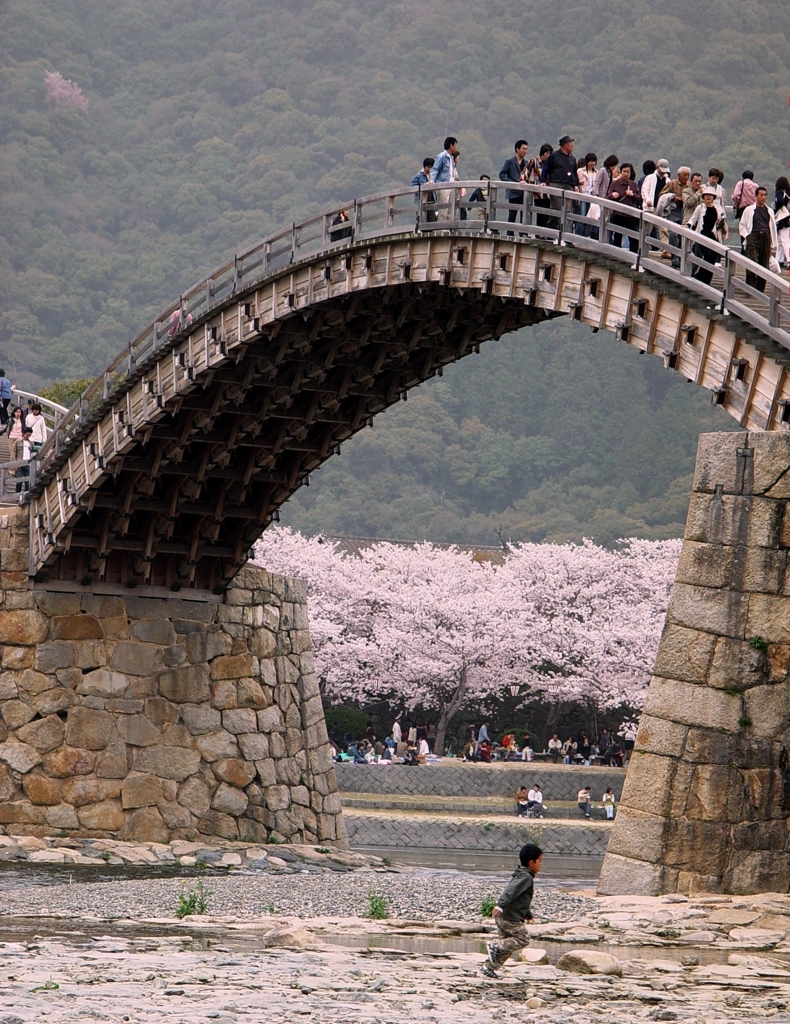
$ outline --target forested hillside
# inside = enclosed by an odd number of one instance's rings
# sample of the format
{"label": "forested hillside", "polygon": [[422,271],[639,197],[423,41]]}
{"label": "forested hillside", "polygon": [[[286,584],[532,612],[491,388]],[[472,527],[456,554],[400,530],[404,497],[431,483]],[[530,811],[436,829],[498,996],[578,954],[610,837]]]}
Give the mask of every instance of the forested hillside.
{"label": "forested hillside", "polygon": [[[724,167],[730,187],[745,165],[771,182],[787,164],[790,9],[784,0],[635,0],[625,9],[604,0],[481,0],[473,4],[455,0],[322,0],[5,0],[0,15],[0,357],[20,383],[30,385],[96,372],[162,306],[211,267],[268,231],[335,202],[409,181],[423,155],[437,153],[448,130],[460,136],[464,174],[495,173],[520,134],[533,144],[575,133],[578,147],[639,161],[648,156]],[[427,433],[442,467],[427,490],[402,455],[385,461],[386,488],[371,497],[352,492],[351,479],[375,488],[364,461],[373,458],[373,434],[346,448],[332,487],[325,485],[299,517],[356,531],[488,538],[493,521],[533,538],[542,534],[548,508],[566,509],[554,525],[562,536],[607,517],[606,531],[676,531],[696,431],[712,423],[699,395],[665,386],[599,339],[594,350],[561,327],[507,341],[376,425],[376,445],[413,447],[408,430]],[[610,362],[616,369],[607,403],[579,385]],[[564,386],[565,402],[551,396],[547,380]],[[613,381],[635,380],[625,399]],[[617,502],[604,487],[611,478],[616,467]],[[518,379],[518,398],[506,395]]]}
{"label": "forested hillside", "polygon": [[604,545],[629,536],[659,539],[683,535],[699,431],[738,429],[727,413],[710,405],[709,396],[665,369],[658,359],[642,356],[606,335],[595,335],[576,323],[558,321],[483,345],[480,353],[445,369],[444,378],[423,386],[379,418],[313,478],[314,486],[300,491],[283,512],[283,522],[307,532],[496,545],[502,539],[568,541],[589,537]]}

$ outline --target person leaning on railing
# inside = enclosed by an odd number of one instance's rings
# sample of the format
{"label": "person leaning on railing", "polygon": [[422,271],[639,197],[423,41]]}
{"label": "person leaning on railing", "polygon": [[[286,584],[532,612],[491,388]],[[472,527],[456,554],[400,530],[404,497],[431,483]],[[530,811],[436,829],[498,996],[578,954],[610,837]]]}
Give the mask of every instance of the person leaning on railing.
{"label": "person leaning on railing", "polygon": [[[742,213],[739,223],[739,233],[744,242],[744,256],[768,270],[771,255],[778,250],[778,235],[774,211],[767,204],[767,189],[763,186],[758,186],[755,195],[755,204],[746,208]],[[765,279],[748,271],[746,271],[746,283],[761,293],[765,290]]]}

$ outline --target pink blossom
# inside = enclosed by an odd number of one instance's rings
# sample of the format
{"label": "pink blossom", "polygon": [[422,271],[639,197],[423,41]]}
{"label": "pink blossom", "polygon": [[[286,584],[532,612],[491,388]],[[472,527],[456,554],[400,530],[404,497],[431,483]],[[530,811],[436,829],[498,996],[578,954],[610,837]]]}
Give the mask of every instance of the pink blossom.
{"label": "pink blossom", "polygon": [[270,528],[256,546],[256,561],[271,571],[308,579],[310,618],[317,668],[327,695],[338,701],[396,700],[408,708],[431,707],[439,712],[436,749],[441,751],[447,726],[463,706],[483,708],[517,682],[525,699],[537,696],[552,701],[582,700],[602,709],[625,705],[636,710],[643,705],[680,551],[680,541],[650,542],[632,539],[613,552],[587,542],[581,545],[513,544],[501,565],[477,561],[471,552],[428,544],[404,545],[378,542],[353,554],[345,553],[336,541],[305,537],[286,528]]}
{"label": "pink blossom", "polygon": [[66,79],[58,72],[45,72],[45,84],[48,102],[53,106],[69,106],[84,110],[88,108],[89,102],[88,98],[84,96],[79,86],[71,80]]}

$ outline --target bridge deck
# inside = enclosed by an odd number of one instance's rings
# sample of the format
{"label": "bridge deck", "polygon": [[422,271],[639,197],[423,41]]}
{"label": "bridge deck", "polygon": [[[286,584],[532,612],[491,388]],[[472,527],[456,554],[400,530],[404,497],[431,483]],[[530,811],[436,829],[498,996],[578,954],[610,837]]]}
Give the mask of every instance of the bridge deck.
{"label": "bridge deck", "polygon": [[[659,257],[665,245],[649,234],[662,220],[643,213],[634,229],[616,228],[639,241],[637,254],[573,233],[577,223],[595,224],[605,240],[617,205],[600,199],[601,219],[583,218],[573,207],[574,197],[559,192],[554,224],[546,227],[526,185],[524,206],[505,203],[493,182],[484,209],[468,209],[482,219],[463,219],[459,182],[437,222],[424,197],[407,190],[356,202],[350,227],[335,227],[333,211],[271,237],[200,282],[139,336],[69,411],[42,452],[31,480],[31,573],[40,579],[223,589],[245,561],[249,547],[295,490],[348,438],[413,387],[494,337],[553,316],[570,315],[596,329],[607,329],[705,387],[744,425],[770,430],[785,426],[790,404],[785,368],[790,360],[788,283],[725,247],[717,247],[722,262],[711,287],[690,276],[699,260],[693,233],[677,228],[678,270]],[[765,295],[744,283],[747,267],[765,283]],[[513,208],[523,215],[524,223],[507,222]]]}

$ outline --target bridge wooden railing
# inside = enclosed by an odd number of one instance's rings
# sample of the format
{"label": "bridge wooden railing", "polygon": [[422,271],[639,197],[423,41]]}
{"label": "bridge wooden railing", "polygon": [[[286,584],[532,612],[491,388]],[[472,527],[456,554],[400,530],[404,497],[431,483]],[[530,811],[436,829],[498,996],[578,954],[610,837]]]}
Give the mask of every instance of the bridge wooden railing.
{"label": "bridge wooden railing", "polygon": [[[465,181],[435,186],[395,190],[359,199],[283,229],[239,253],[183,293],[119,353],[59,421],[31,469],[31,487],[35,487],[36,477],[70,448],[87,425],[95,421],[127,387],[170,348],[187,327],[269,276],[275,276],[307,258],[388,236],[446,231],[507,235],[579,248],[677,282],[708,300],[724,312],[736,314],[790,350],[790,293],[787,280],[751,262],[730,246],[721,245],[655,215],[632,209],[612,201],[554,188],[498,182]],[[700,241],[720,256],[718,288],[692,277],[695,267],[711,268],[694,251]],[[636,241],[636,253],[611,244],[612,232]],[[633,228],[611,223],[616,214],[634,217]],[[765,286],[763,292],[745,282],[747,269]],[[482,202],[471,202],[473,190],[484,186],[487,194]],[[669,250],[680,264],[674,269],[660,254]],[[507,193],[522,192],[523,202],[509,203]],[[659,229],[671,231],[669,244],[657,237]],[[559,209],[547,209],[538,202],[549,197]],[[581,203],[589,204],[586,214],[581,214]],[[589,216],[594,207],[600,216]]]}

